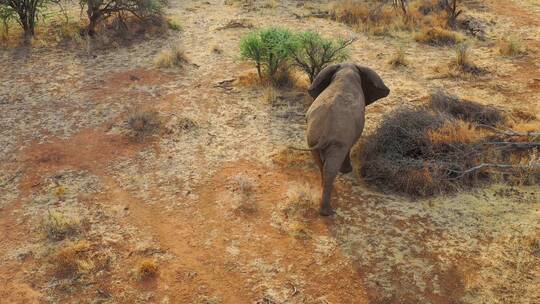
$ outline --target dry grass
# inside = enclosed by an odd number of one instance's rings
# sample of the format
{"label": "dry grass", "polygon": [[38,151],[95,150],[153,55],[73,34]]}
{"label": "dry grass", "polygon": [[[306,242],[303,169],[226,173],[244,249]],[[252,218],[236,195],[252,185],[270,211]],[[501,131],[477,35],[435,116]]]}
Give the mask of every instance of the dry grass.
{"label": "dry grass", "polygon": [[279,217],[280,229],[294,237],[302,239],[306,239],[310,237],[310,233],[308,228],[309,220],[318,216],[318,212],[319,194],[315,187],[307,184],[302,184],[296,183],[289,186],[286,198],[279,206],[280,213]]}
{"label": "dry grass", "polygon": [[277,103],[279,99],[279,92],[275,88],[271,86],[268,86],[264,88],[263,95],[263,100],[265,104],[273,105]]}
{"label": "dry grass", "polygon": [[156,260],[151,258],[148,258],[141,260],[137,266],[136,271],[136,278],[140,281],[144,281],[153,279],[157,277],[159,269]]}
{"label": "dry grass", "polygon": [[287,147],[281,149],[275,154],[272,157],[273,162],[279,165],[286,167],[303,167],[312,164],[312,159],[310,153],[305,151],[295,150]]}
{"label": "dry grass", "polygon": [[162,124],[161,120],[157,111],[153,110],[148,110],[137,108],[128,114],[127,123],[128,126],[131,131],[138,140],[143,140],[149,136],[153,135],[161,129]]}
{"label": "dry grass", "polygon": [[463,37],[459,34],[455,32],[439,27],[423,27],[420,32],[416,34],[414,38],[418,42],[424,43],[435,46],[444,46],[453,45],[462,41]]}
{"label": "dry grass", "polygon": [[87,258],[87,252],[91,249],[91,244],[85,240],[84,240],[73,243],[69,243],[64,245],[58,249],[55,255],[51,258],[51,262],[54,267],[55,275],[60,278],[72,277],[77,274],[89,271],[94,268],[94,266],[91,260]]}
{"label": "dry grass", "polygon": [[505,112],[499,108],[491,106],[485,106],[479,103],[459,98],[455,96],[447,94],[442,91],[437,91],[430,96],[429,103],[429,107],[435,111],[448,114],[457,119],[473,123],[495,126],[505,123],[508,118]]}
{"label": "dry grass", "polygon": [[267,84],[267,82],[263,80],[262,82],[255,70],[250,70],[245,73],[238,76],[237,79],[237,84],[244,87],[253,87],[262,85]]}
{"label": "dry grass", "polygon": [[180,31],[182,30],[182,26],[180,22],[177,17],[169,17],[167,18],[166,19],[166,23],[169,29],[173,30],[174,31]]}
{"label": "dry grass", "polygon": [[455,121],[445,121],[443,125],[439,128],[435,130],[430,130],[427,132],[427,136],[430,142],[437,145],[440,144],[444,144],[465,143],[469,144],[480,140],[486,137],[486,131],[477,129],[469,122],[461,120]]}
{"label": "dry grass", "polygon": [[74,235],[80,230],[81,223],[78,217],[71,216],[66,214],[58,211],[50,210],[47,214],[42,221],[41,226],[42,231],[46,234],[47,238],[54,241],[58,241],[62,240],[67,237]]}
{"label": "dry grass", "polygon": [[235,203],[234,210],[239,211],[243,213],[250,214],[257,212],[257,207],[255,201],[252,197],[255,189],[255,183],[252,179],[247,176],[242,174],[238,174],[232,178],[232,190],[237,194],[237,198]]}
{"label": "dry grass", "polygon": [[162,50],[155,58],[154,62],[156,66],[162,68],[166,68],[181,67],[188,62],[187,58],[182,47],[177,45],[176,45],[169,48]]}
{"label": "dry grass", "polygon": [[[361,174],[366,180],[382,187],[413,195],[424,196],[455,191],[459,189],[481,185],[489,182],[502,180],[517,184],[536,183],[540,174],[536,153],[533,149],[514,149],[510,146],[495,146],[488,142],[520,141],[527,142],[528,138],[507,138],[503,135],[489,131],[479,125],[495,126],[502,128],[508,125],[508,120],[501,110],[437,92],[426,105],[398,109],[387,115],[379,128],[370,136],[365,139],[360,151]],[[496,166],[479,166],[482,164],[498,164],[514,166],[498,170]]]}
{"label": "dry grass", "polygon": [[406,55],[404,49],[400,47],[401,48],[397,48],[392,58],[390,59],[388,63],[394,68],[408,65],[408,61],[406,60],[405,55]]}
{"label": "dry grass", "polygon": [[521,56],[526,54],[526,51],[521,41],[514,37],[508,37],[510,38],[500,40],[499,43],[499,51],[501,55],[511,57],[516,57]]}

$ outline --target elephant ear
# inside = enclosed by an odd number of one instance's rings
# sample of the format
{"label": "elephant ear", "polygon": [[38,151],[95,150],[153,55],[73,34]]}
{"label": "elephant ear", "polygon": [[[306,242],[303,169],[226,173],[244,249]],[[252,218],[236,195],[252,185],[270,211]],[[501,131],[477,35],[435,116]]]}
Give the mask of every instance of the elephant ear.
{"label": "elephant ear", "polygon": [[366,102],[366,106],[374,102],[379,99],[383,98],[389,95],[390,89],[385,85],[383,81],[377,73],[371,69],[367,67],[359,65],[356,65],[359,71],[361,78],[361,84],[363,89]]}
{"label": "elephant ear", "polygon": [[326,89],[330,85],[332,78],[341,66],[340,64],[336,64],[325,67],[322,71],[318,73],[314,80],[308,89],[309,93],[314,99],[318,97],[320,93]]}

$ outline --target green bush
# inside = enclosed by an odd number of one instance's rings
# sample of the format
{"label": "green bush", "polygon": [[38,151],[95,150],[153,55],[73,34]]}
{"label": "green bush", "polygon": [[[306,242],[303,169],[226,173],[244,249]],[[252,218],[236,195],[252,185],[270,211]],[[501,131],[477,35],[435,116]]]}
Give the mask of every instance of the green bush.
{"label": "green bush", "polygon": [[242,39],[240,43],[241,55],[243,59],[249,60],[254,62],[256,66],[259,78],[263,80],[263,72],[273,83],[277,83],[277,72],[281,69],[286,69],[287,65],[292,53],[295,52],[297,45],[294,35],[288,29],[276,27],[270,27],[250,33]]}
{"label": "green bush", "polygon": [[29,42],[35,36],[35,27],[38,15],[41,13],[47,3],[53,1],[47,0],[35,0],[31,1],[21,0],[0,0],[0,13],[4,28],[7,26],[10,19],[15,19],[20,25],[23,28],[25,41]]}
{"label": "green bush", "polygon": [[294,64],[304,71],[308,76],[311,83],[319,72],[332,62],[339,62],[345,60],[349,57],[346,47],[352,43],[355,39],[345,40],[341,39],[337,40],[328,39],[321,37],[317,32],[308,31],[296,35],[298,46],[293,53],[292,56]]}

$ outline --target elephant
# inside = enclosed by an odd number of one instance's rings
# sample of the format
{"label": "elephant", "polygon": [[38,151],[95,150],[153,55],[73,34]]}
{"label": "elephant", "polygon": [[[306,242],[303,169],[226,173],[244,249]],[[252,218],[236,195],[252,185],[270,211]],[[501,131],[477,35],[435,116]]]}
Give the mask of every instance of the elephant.
{"label": "elephant", "polygon": [[319,213],[323,216],[329,216],[334,214],[330,201],[334,181],[339,171],[343,173],[348,173],[352,171],[350,159],[350,150],[362,134],[365,121],[365,107],[377,100],[388,96],[390,90],[375,71],[365,66],[349,63],[330,65],[322,70],[316,77],[308,89],[308,93],[315,99],[306,113],[307,123],[307,144],[318,167],[321,175],[322,193]]}

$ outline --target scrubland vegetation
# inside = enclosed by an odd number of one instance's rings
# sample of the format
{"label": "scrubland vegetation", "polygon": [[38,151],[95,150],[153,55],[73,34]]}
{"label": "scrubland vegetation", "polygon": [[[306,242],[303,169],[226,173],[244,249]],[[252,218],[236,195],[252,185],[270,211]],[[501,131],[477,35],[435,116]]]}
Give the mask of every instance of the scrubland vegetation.
{"label": "scrubland vegetation", "polygon": [[[0,0],[0,266],[0,303],[416,303],[540,303],[540,65],[540,7],[534,1],[402,0],[279,1],[257,0],[197,1],[125,0],[98,1]],[[350,155],[355,172],[337,177],[335,199],[336,214],[327,220],[318,215],[321,182],[310,152],[295,149],[305,147],[305,114],[313,100],[306,91],[316,75],[327,65],[350,61],[374,68],[391,90],[389,96],[367,107],[364,133]]]}

